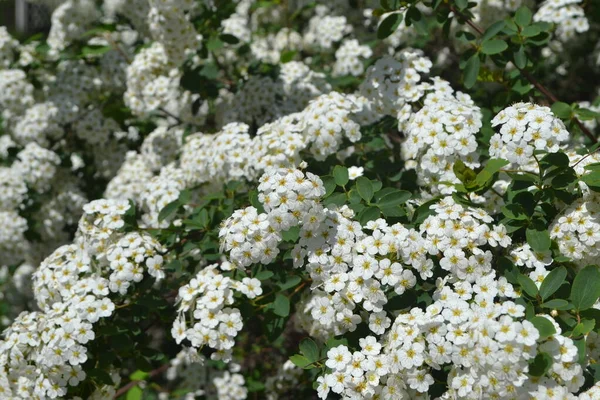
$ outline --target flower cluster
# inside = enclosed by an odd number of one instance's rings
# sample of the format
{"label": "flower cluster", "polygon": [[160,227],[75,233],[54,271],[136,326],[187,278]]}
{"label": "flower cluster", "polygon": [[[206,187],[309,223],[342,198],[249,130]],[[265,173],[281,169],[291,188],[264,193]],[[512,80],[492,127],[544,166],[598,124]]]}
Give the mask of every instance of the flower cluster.
{"label": "flower cluster", "polygon": [[492,126],[500,126],[500,132],[493,135],[490,141],[489,153],[491,157],[506,159],[515,166],[527,168],[532,162],[534,150],[540,150],[548,152],[556,152],[560,147],[561,142],[565,142],[569,137],[569,133],[566,129],[563,122],[552,114],[550,108],[529,103],[517,103],[499,112],[492,120]]}
{"label": "flower cluster", "polygon": [[[228,270],[234,267],[225,260],[222,265],[216,264],[206,266],[186,285],[180,288],[178,298],[181,302],[178,309],[179,317],[175,320],[171,333],[179,345],[184,339],[189,341],[194,348],[201,348],[206,346],[216,351],[210,355],[212,359],[230,361],[232,356],[232,349],[235,343],[235,338],[243,326],[240,310],[231,306],[234,302],[234,292],[241,292],[248,298],[254,298],[262,293],[261,285],[258,279],[247,277],[238,282],[219,273],[218,268]],[[197,321],[191,327],[187,328],[185,314],[193,309],[193,320]]]}
{"label": "flower cluster", "polygon": [[456,160],[461,160],[469,167],[474,168],[479,166],[477,150],[476,134],[482,126],[482,116],[479,108],[475,106],[468,95],[458,92],[455,97],[450,93],[445,97],[440,98],[438,91],[426,95],[424,102],[425,106],[410,119],[407,130],[408,136],[402,147],[404,158],[416,164],[418,178],[421,185],[429,188],[433,191],[448,195],[454,191],[454,184],[459,182],[453,171],[453,165]]}

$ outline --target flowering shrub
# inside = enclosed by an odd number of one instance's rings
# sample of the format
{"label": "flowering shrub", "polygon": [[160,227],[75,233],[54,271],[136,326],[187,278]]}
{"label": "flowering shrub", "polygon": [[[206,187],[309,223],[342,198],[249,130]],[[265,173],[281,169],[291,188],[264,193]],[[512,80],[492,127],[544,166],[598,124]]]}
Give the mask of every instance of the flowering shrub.
{"label": "flowering shrub", "polygon": [[0,399],[406,399],[600,399],[600,159],[598,145],[599,5],[589,1],[372,1],[307,2],[238,0],[35,0],[52,10],[51,31],[20,40],[0,27],[0,387]]}

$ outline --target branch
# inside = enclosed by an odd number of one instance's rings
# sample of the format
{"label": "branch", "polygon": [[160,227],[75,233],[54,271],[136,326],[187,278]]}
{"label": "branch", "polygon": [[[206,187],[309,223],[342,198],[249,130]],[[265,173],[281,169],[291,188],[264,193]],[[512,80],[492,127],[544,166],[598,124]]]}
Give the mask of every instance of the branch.
{"label": "branch", "polygon": [[[518,67],[514,65],[524,77],[539,91],[549,100],[553,103],[560,101],[554,94],[527,71]],[[475,23],[467,16],[455,8],[453,5],[449,5],[450,10],[456,15],[463,19],[468,25],[480,35],[484,35],[484,30]],[[594,135],[590,132],[578,118],[572,116],[572,119],[580,129],[593,143],[598,142]]]}
{"label": "branch", "polygon": [[[126,385],[120,388],[115,394],[114,399],[116,399],[127,392],[132,388],[138,385],[146,380],[136,380],[130,382]],[[148,373],[148,378],[152,378],[166,371],[171,365],[170,363],[167,363],[158,368],[153,370]]]}

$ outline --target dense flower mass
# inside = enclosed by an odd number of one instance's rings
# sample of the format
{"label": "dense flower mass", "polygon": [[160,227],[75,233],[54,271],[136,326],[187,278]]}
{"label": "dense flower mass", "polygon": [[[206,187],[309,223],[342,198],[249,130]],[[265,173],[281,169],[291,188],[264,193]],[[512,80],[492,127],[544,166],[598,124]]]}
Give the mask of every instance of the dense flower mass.
{"label": "dense flower mass", "polygon": [[524,1],[520,0],[331,2],[232,0],[34,0],[50,14],[48,31],[23,40],[6,26],[0,30],[0,399],[188,399],[491,399],[600,399],[600,154],[597,150],[600,102],[597,86],[600,14],[596,3],[577,0]]}

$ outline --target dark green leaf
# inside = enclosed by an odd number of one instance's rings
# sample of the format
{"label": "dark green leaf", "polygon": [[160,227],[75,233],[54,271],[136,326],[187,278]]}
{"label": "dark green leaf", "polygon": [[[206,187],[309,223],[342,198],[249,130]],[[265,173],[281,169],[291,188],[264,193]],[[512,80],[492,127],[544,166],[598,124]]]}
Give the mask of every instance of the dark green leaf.
{"label": "dark green leaf", "polygon": [[469,88],[473,87],[477,80],[479,72],[480,66],[480,62],[478,54],[475,54],[469,58],[465,65],[464,71],[464,75],[463,79],[465,88]]}
{"label": "dark green leaf", "polygon": [[301,368],[303,368],[307,366],[312,363],[307,358],[299,354],[297,354],[290,357],[290,361],[295,365]]}
{"label": "dark green leaf", "polygon": [[317,361],[319,358],[319,349],[317,345],[311,338],[306,338],[301,341],[300,346],[300,351],[311,363]]}
{"label": "dark green leaf", "polygon": [[179,199],[176,200],[166,205],[159,213],[158,218],[159,222],[164,220],[174,214],[180,206],[181,204],[179,200]]}
{"label": "dark green leaf", "polygon": [[550,249],[551,241],[549,233],[547,229],[541,230],[535,227],[529,227],[526,231],[527,242],[531,247],[534,252],[542,252]]}
{"label": "dark green leaf", "polygon": [[528,276],[521,274],[517,277],[518,282],[523,289],[529,296],[534,297],[538,294],[538,289],[534,282]]}
{"label": "dark green leaf", "polygon": [[281,294],[277,294],[275,298],[275,300],[273,304],[273,312],[277,315],[282,317],[286,317],[289,315],[290,311],[290,304],[289,299],[285,296]]}
{"label": "dark green leaf", "polygon": [[389,207],[403,204],[411,198],[411,193],[407,191],[399,190],[384,195],[376,204],[381,208]]}
{"label": "dark green leaf", "polygon": [[384,39],[386,38],[396,31],[403,19],[403,14],[399,13],[393,13],[385,18],[381,23],[378,28],[377,33],[377,39]]}
{"label": "dark green leaf", "polygon": [[562,102],[555,102],[551,107],[552,112],[558,117],[562,119],[569,119],[571,116],[572,110],[570,105],[566,103]]}
{"label": "dark green leaf", "polygon": [[597,265],[588,265],[577,274],[572,285],[570,298],[576,310],[579,311],[585,310],[593,306],[600,296],[600,272]]}
{"label": "dark green leaf", "polygon": [[364,209],[359,213],[358,218],[359,222],[364,226],[368,222],[374,220],[375,220],[380,217],[380,211],[378,207],[372,206]]}
{"label": "dark green leaf", "polygon": [[516,66],[521,69],[525,68],[527,64],[527,58],[524,46],[520,46],[518,50],[514,53],[514,61]]}
{"label": "dark green leaf", "polygon": [[530,24],[532,20],[532,13],[530,9],[526,6],[522,6],[516,11],[514,20],[517,24],[522,27],[526,26]]}
{"label": "dark green leaf", "polygon": [[482,41],[486,41],[493,38],[495,36],[505,27],[505,22],[506,21],[502,20],[496,22],[487,28],[484,34],[481,39]]}
{"label": "dark green leaf", "polygon": [[539,352],[533,360],[529,364],[529,373],[530,375],[538,377],[543,375],[550,370],[551,365],[552,367],[553,360],[552,356],[545,352]]}
{"label": "dark green leaf", "polygon": [[595,325],[595,320],[591,319],[584,319],[579,323],[577,324],[573,330],[572,335],[574,337],[580,337],[578,336],[586,335],[594,329]]}
{"label": "dark green leaf", "polygon": [[555,334],[556,330],[554,326],[547,318],[539,316],[535,316],[529,320],[535,327],[539,332],[541,340],[545,339]]}
{"label": "dark green leaf", "polygon": [[561,299],[553,299],[541,304],[542,307],[545,308],[561,310],[567,310],[571,308],[572,304],[565,300]]}
{"label": "dark green leaf", "polygon": [[498,54],[502,52],[508,48],[508,46],[506,42],[502,40],[496,39],[486,41],[482,43],[481,50],[483,54],[490,55]]}
{"label": "dark green leaf", "polygon": [[540,288],[539,293],[543,301],[545,300],[557,291],[563,283],[567,275],[567,271],[565,267],[561,266],[551,271],[544,279]]}
{"label": "dark green leaf", "polygon": [[356,183],[356,187],[358,192],[362,199],[369,203],[372,198],[374,193],[374,189],[372,183],[368,178],[362,176],[357,178]]}
{"label": "dark green leaf", "polygon": [[335,182],[338,186],[344,186],[348,183],[349,179],[349,175],[348,170],[347,168],[339,165],[338,165],[336,166],[335,166],[333,171],[333,175]]}

